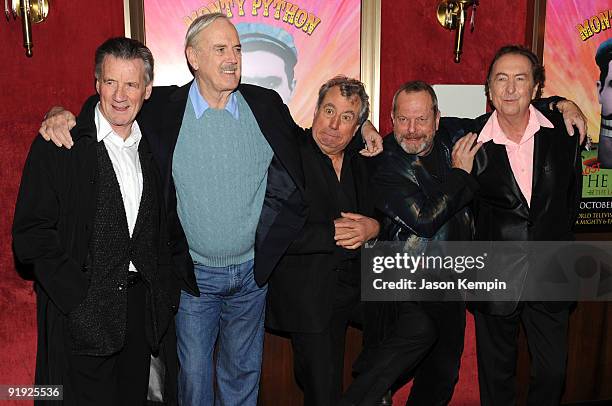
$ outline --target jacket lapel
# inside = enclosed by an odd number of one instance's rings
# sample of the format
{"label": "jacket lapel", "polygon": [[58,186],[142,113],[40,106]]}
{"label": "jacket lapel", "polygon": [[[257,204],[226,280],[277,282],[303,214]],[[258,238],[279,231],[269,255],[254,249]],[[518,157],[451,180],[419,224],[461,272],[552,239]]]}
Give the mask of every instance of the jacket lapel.
{"label": "jacket lapel", "polygon": [[134,239],[142,229],[143,225],[151,212],[151,199],[154,195],[155,191],[152,189],[154,180],[151,178],[152,174],[152,154],[147,146],[145,137],[142,137],[138,150],[142,173],[143,187],[135,225],[132,235],[132,239]]}
{"label": "jacket lapel", "polygon": [[500,180],[507,183],[508,188],[509,188],[518,200],[520,200],[527,213],[529,209],[529,205],[521,191],[513,172],[510,164],[505,146],[491,142],[488,142],[487,152],[492,155],[489,160],[489,164],[494,166],[499,175]]}
{"label": "jacket lapel", "polygon": [[164,199],[166,204],[169,204],[170,193],[175,191],[170,187],[172,180],[172,169],[173,155],[179,134],[188,98],[189,90],[193,80],[170,94],[168,102],[162,112],[161,133],[163,136],[160,142],[166,144],[160,149],[167,151],[166,168],[159,168],[165,176],[163,180]]}
{"label": "jacket lapel", "polygon": [[542,128],[534,136],[534,150],[533,167],[532,190],[532,206],[534,198],[538,195],[534,192],[538,190],[539,184],[542,180],[543,173],[546,169],[547,155],[551,144],[548,142],[550,133],[549,134],[550,129],[546,128]]}
{"label": "jacket lapel", "polygon": [[246,87],[241,85],[238,89],[244,98],[256,119],[260,129],[273,151],[275,156],[287,171],[300,191],[304,191],[304,177],[301,169],[300,154],[295,138],[299,134],[289,133],[285,133],[280,129],[286,129],[290,126],[284,125],[279,125],[279,120],[286,121],[276,109],[271,109],[271,103],[267,103],[259,98]]}

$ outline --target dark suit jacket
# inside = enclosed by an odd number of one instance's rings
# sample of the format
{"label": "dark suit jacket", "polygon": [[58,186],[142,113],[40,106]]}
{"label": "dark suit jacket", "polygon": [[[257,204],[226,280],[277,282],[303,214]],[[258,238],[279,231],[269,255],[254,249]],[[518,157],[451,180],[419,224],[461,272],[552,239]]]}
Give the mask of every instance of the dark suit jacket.
{"label": "dark suit jacket", "polygon": [[[328,326],[331,317],[338,273],[336,269],[343,258],[342,249],[336,246],[334,238],[334,219],[341,217],[338,202],[333,199],[338,183],[331,184],[324,175],[320,159],[317,155],[322,153],[312,141],[312,133],[308,130],[300,140],[299,145],[305,180],[304,198],[309,208],[309,214],[305,225],[288,249],[271,278],[269,283],[266,325],[271,329],[293,332],[319,332]],[[361,148],[361,140],[355,137],[344,152],[353,154],[350,162],[357,198],[357,213],[372,217],[373,204],[369,190],[369,173],[367,159],[358,154],[357,150]],[[360,277],[358,260],[352,260],[356,267],[350,271],[355,272],[356,280]]]}
{"label": "dark suit jacket", "polygon": [[[570,241],[574,239],[572,229],[576,219],[581,190],[581,161],[578,142],[578,137],[568,137],[560,114],[548,115],[555,128],[542,128],[535,135],[532,194],[531,205],[528,205],[518,186],[511,169],[505,147],[491,142],[485,143],[476,156],[473,173],[481,186],[474,200],[475,230],[475,239],[483,241]],[[493,314],[510,314],[516,307],[518,302],[484,302],[476,305],[480,310]],[[479,134],[491,114],[486,114],[470,122],[456,122],[463,127],[462,132],[472,131]],[[568,303],[545,302],[546,307],[552,310],[568,307]]]}
{"label": "dark suit jacket", "polygon": [[[69,373],[68,355],[71,350],[68,316],[86,297],[90,283],[88,257],[96,205],[96,175],[97,171],[96,136],[93,105],[89,105],[79,114],[76,127],[71,131],[75,144],[71,150],[59,148],[37,136],[33,143],[24,168],[13,224],[13,246],[17,259],[23,263],[31,265],[36,279],[38,340],[35,384],[64,384],[64,404],[73,404]],[[159,177],[154,165],[143,165],[143,171],[151,167],[152,190],[160,201],[159,223],[153,226],[157,246],[149,248],[158,252],[158,264],[155,274],[149,274],[147,305],[147,336],[152,338],[151,346],[155,352],[163,345],[166,370],[166,394],[171,401],[176,395],[175,379],[176,373],[176,347],[173,320],[179,302],[180,288],[171,263]],[[140,161],[151,160],[151,153],[144,137],[139,145]],[[156,319],[157,333],[153,328],[149,314]],[[118,309],[102,309],[117,317]],[[170,333],[164,334],[170,328]]]}
{"label": "dark suit jacket", "polygon": [[[469,206],[478,188],[477,180],[464,170],[452,168],[451,152],[452,148],[437,134],[434,139],[433,151],[439,154],[437,173],[432,173],[423,163],[422,158],[412,154],[407,154],[397,142],[394,136],[392,132],[384,138],[384,151],[380,156],[376,171],[372,179],[377,211],[381,218],[381,231],[378,241],[405,241],[405,251],[420,252],[427,247],[430,241],[453,241],[472,240],[473,220]],[[363,308],[363,336],[364,348],[377,346],[395,332],[397,320],[403,308],[401,303],[388,301],[376,302],[366,302]],[[355,365],[354,370],[360,370],[376,363],[375,359],[369,359],[369,351],[364,351]]]}
{"label": "dark suit jacket", "polygon": [[[263,285],[294,237],[304,224],[306,210],[301,197],[304,183],[299,154],[295,139],[298,135],[295,131],[302,131],[294,122],[288,110],[276,92],[253,85],[241,84],[238,89],[247,102],[255,117],[262,132],[274,153],[268,172],[266,193],[256,233],[255,250],[255,280],[259,285]],[[169,241],[177,271],[184,282],[183,289],[193,295],[199,294],[193,271],[193,263],[187,249],[187,241],[177,214],[175,186],[172,177],[172,162],[174,150],[179,134],[191,84],[191,82],[183,86],[155,87],[151,97],[143,106],[138,121],[146,134],[155,160],[161,170],[164,197],[168,213]]]}

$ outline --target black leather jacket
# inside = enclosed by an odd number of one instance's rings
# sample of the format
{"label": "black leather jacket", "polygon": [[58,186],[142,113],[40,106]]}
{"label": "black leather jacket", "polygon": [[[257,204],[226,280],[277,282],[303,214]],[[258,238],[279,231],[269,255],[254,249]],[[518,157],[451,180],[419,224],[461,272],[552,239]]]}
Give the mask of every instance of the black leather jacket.
{"label": "black leather jacket", "polygon": [[384,151],[373,181],[377,192],[376,208],[382,215],[382,231],[380,240],[395,241],[406,241],[408,248],[417,248],[431,240],[470,240],[473,234],[473,219],[468,206],[478,188],[478,184],[472,176],[461,169],[451,168],[451,148],[438,133],[434,139],[434,148],[439,154],[437,175],[430,174],[418,156],[406,153],[397,142],[391,133],[384,141]]}

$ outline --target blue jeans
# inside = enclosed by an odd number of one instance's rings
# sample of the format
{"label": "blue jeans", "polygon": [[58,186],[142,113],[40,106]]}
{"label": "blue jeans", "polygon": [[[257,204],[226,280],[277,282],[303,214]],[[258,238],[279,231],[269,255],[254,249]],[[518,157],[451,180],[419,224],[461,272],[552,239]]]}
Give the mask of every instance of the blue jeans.
{"label": "blue jeans", "polygon": [[[267,286],[261,288],[255,283],[253,273],[253,260],[241,264],[218,268],[195,264],[195,274],[201,296],[195,297],[183,291],[176,319],[178,346],[178,354],[180,363],[179,380],[179,404],[185,406],[238,405],[245,406],[257,404],[264,335],[264,315]],[[217,396],[215,397],[213,386],[213,352],[218,339],[218,350],[216,362]]]}

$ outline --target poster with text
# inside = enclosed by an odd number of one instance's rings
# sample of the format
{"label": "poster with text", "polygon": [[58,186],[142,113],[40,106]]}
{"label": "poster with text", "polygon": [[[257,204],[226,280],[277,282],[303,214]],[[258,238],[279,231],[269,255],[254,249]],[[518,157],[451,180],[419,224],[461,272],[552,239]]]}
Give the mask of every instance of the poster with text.
{"label": "poster with text", "polygon": [[360,22],[361,0],[296,0],[292,2],[276,0],[177,0],[172,2],[164,0],[144,0],[146,42],[155,57],[155,85],[183,85],[192,79],[184,54],[184,37],[190,23],[200,15],[215,12],[221,12],[227,15],[238,29],[242,46],[242,82],[256,84],[276,90],[288,106],[296,122],[303,127],[310,127],[319,88],[326,81],[339,73],[359,79],[360,67]]}
{"label": "poster with text", "polygon": [[583,184],[579,215],[577,221],[577,230],[583,232],[612,231],[612,36],[612,3],[608,0],[582,0],[578,1],[556,0],[547,0],[543,59],[546,70],[546,80],[545,95],[557,94],[573,100],[581,107],[588,120],[588,131],[595,143],[594,151],[583,151]]}

